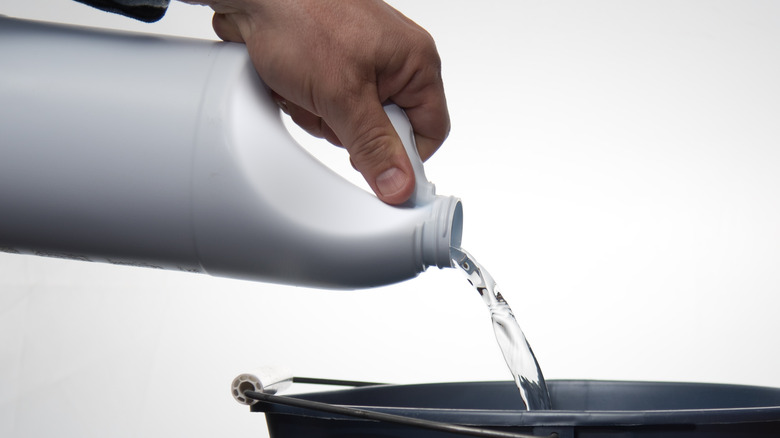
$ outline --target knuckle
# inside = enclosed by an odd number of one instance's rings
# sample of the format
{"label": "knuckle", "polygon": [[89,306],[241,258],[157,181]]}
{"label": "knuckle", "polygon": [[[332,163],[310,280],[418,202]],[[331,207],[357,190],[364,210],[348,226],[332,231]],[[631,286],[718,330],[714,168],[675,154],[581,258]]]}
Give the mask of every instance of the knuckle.
{"label": "knuckle", "polygon": [[392,150],[389,146],[394,140],[393,136],[385,130],[379,127],[368,127],[358,134],[347,148],[352,159],[358,168],[378,167],[392,158]]}

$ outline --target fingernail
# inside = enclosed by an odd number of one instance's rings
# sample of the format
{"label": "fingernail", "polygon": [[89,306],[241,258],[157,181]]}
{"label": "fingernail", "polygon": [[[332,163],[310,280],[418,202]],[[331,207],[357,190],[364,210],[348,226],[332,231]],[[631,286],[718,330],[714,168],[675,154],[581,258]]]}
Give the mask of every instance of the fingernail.
{"label": "fingernail", "polygon": [[398,168],[393,167],[380,174],[376,179],[377,190],[384,196],[391,196],[399,192],[405,187],[408,180],[408,176]]}

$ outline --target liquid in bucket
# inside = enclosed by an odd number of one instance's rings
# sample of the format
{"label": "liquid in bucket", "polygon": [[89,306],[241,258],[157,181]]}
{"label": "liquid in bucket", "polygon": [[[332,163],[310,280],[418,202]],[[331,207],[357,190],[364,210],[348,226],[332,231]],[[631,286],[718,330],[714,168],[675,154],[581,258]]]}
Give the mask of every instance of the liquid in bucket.
{"label": "liquid in bucket", "polygon": [[540,367],[511,309],[500,293],[495,282],[488,272],[468,253],[460,248],[451,248],[450,252],[453,266],[458,266],[466,275],[469,281],[477,290],[487,305],[490,312],[495,334],[500,348],[525,404],[527,410],[540,410],[551,409],[551,403],[547,387]]}

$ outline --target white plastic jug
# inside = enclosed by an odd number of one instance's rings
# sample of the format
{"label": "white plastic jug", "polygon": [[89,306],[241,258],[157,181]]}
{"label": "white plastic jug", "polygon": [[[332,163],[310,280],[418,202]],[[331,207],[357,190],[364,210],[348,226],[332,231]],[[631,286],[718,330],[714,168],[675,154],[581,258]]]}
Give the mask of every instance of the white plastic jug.
{"label": "white plastic jug", "polygon": [[415,164],[417,188],[409,206],[392,207],[340,177],[299,146],[285,129],[278,110],[252,66],[243,45],[91,29],[0,17],[0,251],[207,273],[213,275],[325,288],[357,288],[383,285],[414,277],[428,266],[450,267],[449,247],[461,243],[462,209],[458,198],[435,196],[433,185],[426,181],[408,120],[398,107],[386,107]]}

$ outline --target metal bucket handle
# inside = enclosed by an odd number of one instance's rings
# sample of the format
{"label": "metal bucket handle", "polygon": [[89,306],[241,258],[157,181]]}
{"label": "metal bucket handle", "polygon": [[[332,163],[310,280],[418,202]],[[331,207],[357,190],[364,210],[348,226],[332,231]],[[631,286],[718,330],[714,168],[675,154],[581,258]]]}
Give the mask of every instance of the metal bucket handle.
{"label": "metal bucket handle", "polygon": [[[247,390],[243,393],[246,398],[273,404],[277,404],[342,415],[376,421],[386,422],[477,437],[494,438],[558,438],[557,432],[542,436],[494,430],[420,419],[345,406],[300,399],[288,396],[280,396],[258,391]],[[382,385],[377,383],[305,378],[295,377],[292,382],[347,386],[359,386]]]}

